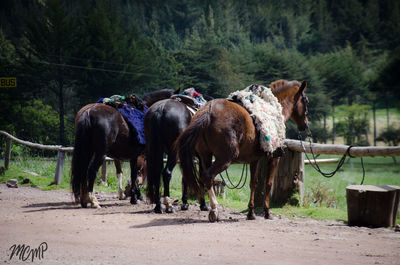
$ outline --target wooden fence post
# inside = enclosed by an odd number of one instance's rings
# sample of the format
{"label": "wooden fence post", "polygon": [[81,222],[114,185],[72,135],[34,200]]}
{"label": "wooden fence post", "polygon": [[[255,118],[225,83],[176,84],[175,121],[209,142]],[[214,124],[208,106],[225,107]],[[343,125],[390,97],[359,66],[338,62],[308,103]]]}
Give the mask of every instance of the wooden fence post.
{"label": "wooden fence post", "polygon": [[12,139],[11,139],[7,137],[6,138],[6,146],[4,162],[5,163],[4,166],[6,170],[9,169],[9,164],[11,157],[11,153]]}
{"label": "wooden fence post", "polygon": [[300,200],[298,203],[301,204],[303,200],[304,192],[304,153],[299,152],[290,150],[286,148],[285,150],[285,154],[280,160],[277,176],[275,176],[272,188],[271,195],[271,202],[278,204],[283,204],[287,203],[293,193],[297,190],[299,194]]}
{"label": "wooden fence post", "polygon": [[[272,204],[281,205],[287,203],[293,193],[298,189],[300,200],[298,203],[301,204],[303,200],[304,192],[304,154],[300,152],[290,150],[285,147],[285,153],[283,157],[281,157],[277,174],[274,179],[270,197],[270,201]],[[258,175],[258,184],[255,197],[255,207],[263,207],[265,195],[265,181],[267,166],[267,158],[262,158],[259,162],[257,167]]]}
{"label": "wooden fence post", "polygon": [[57,185],[61,184],[63,175],[63,169],[65,157],[65,153],[59,150],[57,158],[57,163],[56,167],[54,183]]}

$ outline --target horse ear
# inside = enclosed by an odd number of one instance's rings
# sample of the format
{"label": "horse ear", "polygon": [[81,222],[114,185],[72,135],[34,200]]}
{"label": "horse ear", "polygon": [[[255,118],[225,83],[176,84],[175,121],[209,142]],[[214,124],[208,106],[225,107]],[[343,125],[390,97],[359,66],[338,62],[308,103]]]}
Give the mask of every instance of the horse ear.
{"label": "horse ear", "polygon": [[307,86],[307,82],[305,79],[304,82],[303,80],[299,89],[299,92],[302,93],[303,93],[305,89]]}
{"label": "horse ear", "polygon": [[179,94],[180,93],[180,89],[182,88],[179,88],[175,90],[173,94]]}

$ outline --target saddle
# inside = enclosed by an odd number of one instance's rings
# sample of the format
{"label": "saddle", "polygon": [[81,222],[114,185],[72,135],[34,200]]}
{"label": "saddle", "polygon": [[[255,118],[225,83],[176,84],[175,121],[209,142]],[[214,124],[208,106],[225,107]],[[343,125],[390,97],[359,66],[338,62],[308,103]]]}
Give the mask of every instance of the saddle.
{"label": "saddle", "polygon": [[192,97],[184,95],[178,94],[179,95],[174,95],[169,98],[174,99],[180,102],[181,102],[186,105],[187,109],[194,115],[195,112],[201,107]]}

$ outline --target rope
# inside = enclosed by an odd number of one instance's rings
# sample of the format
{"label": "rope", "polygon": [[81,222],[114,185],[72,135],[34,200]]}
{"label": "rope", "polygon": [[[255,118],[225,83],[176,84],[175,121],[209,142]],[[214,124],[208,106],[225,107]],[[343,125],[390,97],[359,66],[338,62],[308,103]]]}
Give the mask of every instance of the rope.
{"label": "rope", "polygon": [[[309,140],[310,146],[309,146],[312,156],[314,163],[312,162],[307,154],[306,150],[303,144],[302,138],[300,132],[298,135],[298,139],[299,139],[304,152],[307,159],[313,168],[323,176],[327,178],[330,178],[334,176],[340,169],[343,165],[345,161],[347,155],[352,158],[354,158],[355,157],[350,155],[350,149],[354,146],[350,145],[342,157],[339,161],[337,166],[336,169],[331,172],[327,173],[326,173],[322,171],[317,163],[312,147],[311,139],[312,137],[311,133],[307,136],[309,136]],[[361,158],[361,162],[363,173],[363,175],[362,180],[360,185],[363,185],[365,178],[365,169],[362,156]]]}
{"label": "rope", "polygon": [[[248,173],[247,168],[248,165],[246,164],[244,164],[242,168],[242,170],[241,177],[239,181],[235,186],[233,183],[230,178],[227,170],[225,170],[226,175],[227,179],[229,182],[231,186],[228,185],[228,184],[223,177],[221,173],[219,175],[221,178],[225,183],[227,188],[230,189],[239,189],[243,188],[247,180]],[[243,178],[244,172],[245,171],[246,171],[245,178],[244,182],[242,183],[241,183]]]}

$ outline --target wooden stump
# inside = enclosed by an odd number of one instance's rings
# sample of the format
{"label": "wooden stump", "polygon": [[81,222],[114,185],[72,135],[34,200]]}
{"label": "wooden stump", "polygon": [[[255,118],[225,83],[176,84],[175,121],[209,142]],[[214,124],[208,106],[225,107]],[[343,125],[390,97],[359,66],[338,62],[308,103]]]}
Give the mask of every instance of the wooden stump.
{"label": "wooden stump", "polygon": [[346,188],[348,215],[348,225],[362,226],[383,227],[391,227],[396,225],[400,196],[400,186],[385,186],[363,185],[351,185]]}

